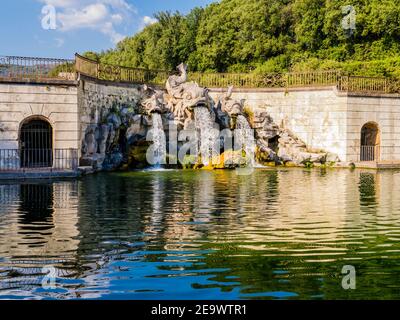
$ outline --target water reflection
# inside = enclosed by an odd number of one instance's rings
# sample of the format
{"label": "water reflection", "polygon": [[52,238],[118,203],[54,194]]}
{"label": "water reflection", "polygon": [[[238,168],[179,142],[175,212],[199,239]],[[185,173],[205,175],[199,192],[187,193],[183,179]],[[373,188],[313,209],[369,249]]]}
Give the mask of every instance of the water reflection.
{"label": "water reflection", "polygon": [[[77,220],[77,194],[76,190],[77,184],[70,182],[64,185],[40,183],[30,184],[7,184],[1,186],[0,219],[0,251],[1,255],[0,272],[0,287],[5,296],[14,296],[18,297],[35,296],[34,292],[41,288],[42,281],[47,272],[43,269],[46,265],[54,267],[56,275],[66,277],[76,275],[76,254],[79,240],[76,226]],[[65,207],[65,201],[69,202],[67,208],[57,205],[62,203]],[[56,196],[59,201],[55,202]],[[72,209],[75,203],[75,210]]]}
{"label": "water reflection", "polygon": [[362,209],[366,209],[367,208],[376,206],[377,202],[376,195],[376,181],[375,181],[378,176],[378,175],[373,173],[367,172],[362,172],[361,174],[360,172],[359,184],[360,204]]}
{"label": "water reflection", "polygon": [[19,220],[22,232],[24,229],[24,225],[26,225],[25,229],[30,230],[31,226],[38,226],[43,231],[53,229],[54,225],[52,220],[54,211],[53,186],[45,184],[22,184],[20,187],[20,220]]}
{"label": "water reflection", "polygon": [[[189,298],[195,299],[278,298],[399,298],[400,199],[394,196],[400,191],[400,174],[394,171],[301,170],[282,169],[278,170],[259,170],[250,176],[237,176],[234,171],[175,171],[98,175],[87,177],[78,182],[65,181],[46,183],[0,185],[0,295],[4,297],[63,298],[109,298],[160,299]],[[357,291],[349,292],[341,289],[341,269],[344,264],[353,264],[358,270]],[[53,265],[57,271],[57,289],[47,291],[41,287],[43,266]]]}

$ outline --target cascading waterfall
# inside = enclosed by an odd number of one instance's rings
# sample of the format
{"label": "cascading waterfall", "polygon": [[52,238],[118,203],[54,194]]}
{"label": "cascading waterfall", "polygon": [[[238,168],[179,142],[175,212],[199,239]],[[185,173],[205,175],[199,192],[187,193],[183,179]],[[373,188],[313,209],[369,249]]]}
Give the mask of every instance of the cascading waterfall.
{"label": "cascading waterfall", "polygon": [[237,118],[235,134],[235,150],[241,150],[245,151],[248,164],[248,166],[255,167],[256,162],[255,161],[255,157],[256,145],[255,141],[254,132],[246,118],[242,115],[239,115]]}
{"label": "cascading waterfall", "polygon": [[166,138],[165,134],[161,115],[157,113],[152,113],[152,119],[153,125],[152,132],[153,144],[152,148],[153,152],[153,164],[157,167],[165,163],[166,159]]}
{"label": "cascading waterfall", "polygon": [[207,166],[210,163],[214,156],[218,154],[217,145],[218,138],[216,130],[214,130],[213,126],[214,122],[211,116],[209,109],[206,107],[197,107],[194,109],[195,119],[195,123],[196,129],[198,133],[199,149],[199,153],[201,157],[203,165]]}

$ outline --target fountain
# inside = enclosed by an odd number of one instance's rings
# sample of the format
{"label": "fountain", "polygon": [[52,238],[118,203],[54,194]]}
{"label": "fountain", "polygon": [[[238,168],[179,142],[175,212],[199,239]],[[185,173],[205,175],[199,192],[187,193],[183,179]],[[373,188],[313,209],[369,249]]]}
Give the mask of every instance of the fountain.
{"label": "fountain", "polygon": [[166,98],[169,110],[173,113],[177,124],[183,127],[185,120],[192,117],[194,108],[199,107],[203,107],[211,109],[212,101],[208,94],[208,90],[199,86],[196,82],[187,82],[188,77],[187,72],[187,67],[184,63],[178,66],[179,74],[168,78],[166,85],[167,93]]}
{"label": "fountain", "polygon": [[244,113],[244,101],[246,100],[240,100],[240,101],[232,99],[232,96],[234,87],[230,85],[227,92],[220,95],[218,99],[218,106],[221,110],[224,113],[228,114],[230,118],[235,118],[239,115],[243,115]]}
{"label": "fountain", "polygon": [[255,141],[254,132],[246,118],[242,115],[238,115],[236,122],[236,128],[234,136],[235,138],[235,150],[243,150],[246,155],[246,165],[250,167],[255,167],[256,163],[255,158],[256,145]]}
{"label": "fountain", "polygon": [[152,164],[157,167],[161,167],[159,166],[166,163],[166,137],[164,131],[162,119],[161,115],[158,113],[152,113],[152,124],[153,122],[152,131],[152,135],[153,145],[151,146],[152,152],[151,157],[152,155]]}
{"label": "fountain", "polygon": [[178,65],[179,75],[171,76],[167,81],[166,88],[168,93],[167,98],[169,108],[174,115],[176,123],[185,129],[185,125],[193,119],[198,143],[198,156],[200,156],[202,164],[206,166],[210,164],[210,160],[215,156],[219,154],[219,134],[218,130],[214,130],[214,122],[211,111],[213,105],[213,101],[208,94],[208,90],[199,86],[196,82],[187,82],[188,77],[187,72],[187,66],[184,64]]}
{"label": "fountain", "polygon": [[[244,106],[245,100],[241,100],[231,86],[214,101],[209,94],[209,90],[192,81],[188,81],[187,65],[181,63],[178,67],[179,74],[168,77],[165,91],[144,85],[139,86],[131,105],[116,104],[106,106],[100,116],[100,121],[92,123],[86,128],[82,142],[82,155],[81,164],[90,166],[96,170],[110,170],[116,168],[144,168],[149,164],[159,167],[168,161],[171,166],[178,164],[178,159],[183,168],[199,168],[203,167],[217,169],[247,167],[252,169],[260,163],[265,165],[325,163],[334,156],[320,150],[312,150],[300,139],[283,125],[277,125],[265,109],[253,109],[246,111]],[[232,129],[236,130],[232,138]],[[231,144],[234,137],[234,148]]]}
{"label": "fountain", "polygon": [[212,119],[209,109],[205,107],[196,107],[194,109],[195,125],[197,136],[198,143],[199,147],[199,154],[201,157],[201,161],[203,165],[208,166],[211,160],[219,154],[219,134],[218,130],[214,130],[213,126],[214,122]]}
{"label": "fountain", "polygon": [[256,166],[255,156],[256,146],[254,132],[244,114],[244,100],[239,101],[232,98],[233,86],[230,86],[227,92],[221,95],[218,100],[218,108],[220,108],[222,112],[228,114],[231,119],[231,123],[236,123],[236,129],[234,134],[235,144],[235,151],[244,151],[246,155],[246,165],[252,167]]}
{"label": "fountain", "polygon": [[145,100],[144,98],[141,104],[144,109],[143,112],[151,116],[152,127],[149,132],[148,137],[153,143],[149,148],[147,152],[147,161],[154,166],[152,168],[160,168],[161,165],[166,164],[167,145],[166,138],[162,116],[162,114],[167,112],[162,91],[156,90],[145,85],[144,90]]}

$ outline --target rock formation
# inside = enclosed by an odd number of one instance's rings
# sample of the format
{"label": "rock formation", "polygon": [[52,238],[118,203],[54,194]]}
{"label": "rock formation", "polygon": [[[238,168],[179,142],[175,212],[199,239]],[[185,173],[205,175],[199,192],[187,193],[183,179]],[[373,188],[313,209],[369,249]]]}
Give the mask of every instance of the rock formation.
{"label": "rock formation", "polygon": [[262,162],[292,163],[296,165],[311,163],[325,163],[329,154],[320,150],[310,150],[305,143],[289,130],[278,126],[266,111],[262,110],[255,110],[253,118],[253,126],[255,130],[258,149],[258,160]]}

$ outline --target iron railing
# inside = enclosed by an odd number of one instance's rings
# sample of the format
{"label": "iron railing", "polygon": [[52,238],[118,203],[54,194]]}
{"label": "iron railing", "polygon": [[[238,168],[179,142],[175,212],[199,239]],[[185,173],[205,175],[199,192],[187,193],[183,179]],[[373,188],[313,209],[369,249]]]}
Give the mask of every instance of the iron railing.
{"label": "iron railing", "polygon": [[123,82],[143,84],[164,85],[171,74],[170,72],[163,70],[154,70],[139,68],[131,68],[120,66],[100,63],[81,56],[77,54],[76,57],[76,71],[87,76],[101,80],[116,82]]}
{"label": "iron railing", "polygon": [[336,85],[339,81],[343,74],[341,71],[336,71],[331,71],[306,72],[287,73],[287,86],[290,87],[318,86],[332,86]]}
{"label": "iron railing", "polygon": [[387,93],[395,93],[400,92],[399,89],[400,87],[394,86],[395,81],[388,78],[371,77],[353,76],[341,76],[338,84],[338,88],[340,91],[357,92],[364,92]]}
{"label": "iron railing", "polygon": [[239,88],[277,88],[319,86],[332,86],[338,83],[342,74],[340,71],[321,71],[317,72],[302,72],[282,73],[283,74],[276,73],[263,75],[259,74],[247,73],[189,73],[189,79],[198,83],[202,86],[209,87],[217,87],[222,88],[232,85]]}
{"label": "iron railing", "polygon": [[15,149],[0,149],[0,171],[14,171],[37,170],[76,170],[78,167],[78,149],[21,149],[23,150]]}
{"label": "iron railing", "polygon": [[[331,70],[329,71],[318,71],[265,74],[247,73],[209,73],[191,72],[188,76],[189,80],[197,82],[201,86],[211,88],[224,88],[232,85],[238,88],[288,88],[318,86],[335,86],[340,91],[350,92],[393,93],[400,93],[400,81],[396,79],[371,77],[352,76],[340,71]],[[76,71],[82,74],[96,79],[123,82],[138,83],[144,83],[160,85],[164,85],[169,76],[172,72],[161,70],[151,70],[109,65],[100,63],[81,56],[76,54]]]}
{"label": "iron railing", "polygon": [[188,75],[189,80],[197,82],[201,86],[211,88],[225,88],[229,86],[233,86],[237,88],[251,88],[274,87],[285,87],[285,79],[279,74],[274,74],[267,78],[256,74],[246,73],[207,73],[193,72]]}
{"label": "iron railing", "polygon": [[380,146],[378,145],[362,145],[364,146],[360,146],[359,161],[362,162],[378,162],[380,159]]}
{"label": "iron railing", "polygon": [[44,58],[28,57],[6,56],[0,56],[0,78],[27,79],[52,79],[75,80],[76,73],[75,72],[75,60]]}
{"label": "iron railing", "polygon": [[[211,88],[224,88],[232,85],[238,88],[288,88],[318,86],[335,86],[339,91],[367,93],[400,93],[400,80],[391,78],[366,77],[349,75],[341,71],[318,71],[265,74],[247,73],[205,73],[193,72],[188,75],[190,81],[195,81],[201,86]],[[0,78],[39,79],[60,79],[75,80],[78,73],[96,79],[117,82],[157,85],[164,86],[168,78],[173,72],[162,70],[154,70],[139,68],[132,68],[101,63],[76,54],[75,60],[4,56],[0,56]]]}
{"label": "iron railing", "polygon": [[287,88],[306,87],[335,86],[340,91],[348,92],[373,93],[400,93],[400,80],[389,78],[354,76],[346,75],[343,71],[331,71],[299,72],[295,72],[280,74],[271,74],[263,75],[247,73],[236,74],[230,73],[189,73],[189,79],[196,82],[201,86],[213,88],[217,87],[222,88],[232,85],[238,88]]}
{"label": "iron railing", "polygon": [[364,146],[358,146],[353,148],[354,154],[356,155],[353,159],[357,162],[372,162],[381,163],[400,162],[400,147],[393,145],[392,146],[388,145],[368,145]]}

